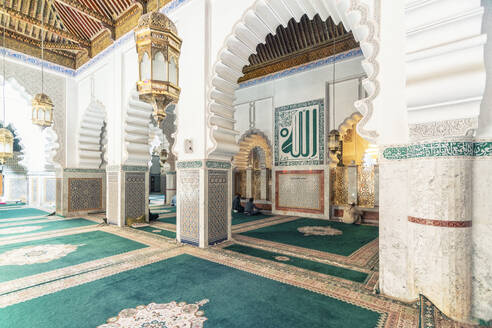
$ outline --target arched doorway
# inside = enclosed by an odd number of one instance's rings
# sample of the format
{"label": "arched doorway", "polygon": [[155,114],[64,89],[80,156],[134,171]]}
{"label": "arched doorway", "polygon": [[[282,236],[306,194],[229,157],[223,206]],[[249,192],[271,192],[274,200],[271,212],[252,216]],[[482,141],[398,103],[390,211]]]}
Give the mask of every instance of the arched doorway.
{"label": "arched doorway", "polygon": [[266,208],[271,206],[271,182],[272,154],[271,145],[266,136],[259,131],[251,131],[246,133],[240,140],[240,152],[233,158],[234,172],[234,193],[246,198],[254,198],[256,202],[264,203]]}

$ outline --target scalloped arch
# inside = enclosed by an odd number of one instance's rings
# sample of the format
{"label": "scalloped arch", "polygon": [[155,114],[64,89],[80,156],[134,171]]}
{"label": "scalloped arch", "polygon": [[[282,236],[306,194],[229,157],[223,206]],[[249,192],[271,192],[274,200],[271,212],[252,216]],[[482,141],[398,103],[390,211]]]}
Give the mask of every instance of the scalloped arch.
{"label": "scalloped arch", "polygon": [[277,26],[281,25],[286,26],[291,17],[298,21],[306,13],[311,20],[317,13],[326,20],[330,15],[337,25],[341,21],[347,31],[352,31],[355,39],[359,41],[361,49],[365,58],[362,62],[362,66],[367,75],[362,84],[369,96],[354,103],[355,107],[363,116],[357,128],[358,133],[371,142],[376,142],[378,135],[376,131],[366,129],[365,126],[374,113],[373,102],[379,93],[379,83],[377,79],[379,72],[379,66],[376,59],[379,48],[376,32],[378,23],[369,18],[369,7],[360,0],[305,0],[293,1],[271,0],[256,0],[253,4],[235,24],[230,35],[224,40],[224,45],[219,52],[212,70],[213,75],[209,85],[207,113],[210,142],[207,149],[208,156],[218,158],[229,159],[239,151],[239,147],[236,142],[237,132],[234,127],[234,111],[235,91],[238,87],[237,80],[243,75],[242,69],[248,62],[249,56],[256,52],[256,45],[265,41],[266,36],[270,33],[274,34]]}
{"label": "scalloped arch", "polygon": [[239,144],[240,149],[236,156],[233,159],[233,165],[240,169],[246,169],[250,158],[251,151],[256,148],[260,148],[263,153],[261,154],[263,162],[267,168],[271,168],[273,163],[272,150],[271,144],[267,136],[258,130],[247,130],[240,139]]}
{"label": "scalloped arch", "polygon": [[104,162],[103,154],[105,153],[101,146],[104,146],[103,126],[105,126],[106,116],[106,111],[104,106],[101,102],[94,98],[93,98],[83,114],[78,135],[78,167],[99,169]]}

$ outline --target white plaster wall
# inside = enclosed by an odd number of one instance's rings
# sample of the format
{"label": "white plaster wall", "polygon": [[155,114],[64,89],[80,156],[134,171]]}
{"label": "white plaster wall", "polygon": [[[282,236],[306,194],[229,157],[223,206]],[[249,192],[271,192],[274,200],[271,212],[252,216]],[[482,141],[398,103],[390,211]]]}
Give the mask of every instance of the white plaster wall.
{"label": "white plaster wall", "polygon": [[[238,89],[236,93],[235,111],[236,129],[242,135],[249,127],[249,102],[255,102],[256,112],[256,128],[261,130],[273,141],[273,124],[274,108],[316,99],[325,99],[327,83],[331,84],[333,80],[333,65],[327,65],[322,67],[288,76],[283,78]],[[336,121],[338,126],[357,109],[352,104],[359,98],[359,79],[363,74],[361,63],[362,57],[360,56],[336,63],[335,75],[336,86],[335,95]],[[330,86],[329,91],[331,100],[334,95]],[[333,115],[331,119],[330,130],[333,126]],[[325,114],[329,111],[325,103]],[[325,122],[329,115],[325,115]]]}
{"label": "white plaster wall", "polygon": [[485,10],[483,21],[483,31],[487,36],[487,42],[484,53],[485,54],[486,82],[485,92],[480,109],[479,126],[477,134],[480,137],[492,137],[492,0],[482,0],[482,5],[484,6]]}

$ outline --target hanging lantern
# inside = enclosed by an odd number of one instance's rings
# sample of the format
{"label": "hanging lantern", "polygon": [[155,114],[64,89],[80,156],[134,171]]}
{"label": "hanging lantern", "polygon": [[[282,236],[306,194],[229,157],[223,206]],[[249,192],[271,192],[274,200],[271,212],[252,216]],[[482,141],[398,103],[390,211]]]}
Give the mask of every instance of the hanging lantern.
{"label": "hanging lantern", "polygon": [[0,164],[5,164],[6,160],[13,157],[13,143],[14,137],[11,131],[5,128],[0,128]]}
{"label": "hanging lantern", "polygon": [[32,123],[44,127],[50,127],[53,123],[53,104],[51,100],[47,95],[43,93],[38,93],[32,101]]}
{"label": "hanging lantern", "polygon": [[329,150],[333,152],[337,152],[339,150],[340,146],[340,134],[338,130],[333,130],[329,133],[328,142],[328,146]]}
{"label": "hanging lantern", "polygon": [[182,41],[177,35],[177,31],[173,22],[164,14],[157,12],[150,12],[140,17],[138,24],[135,30],[135,37],[139,66],[139,80],[137,83],[137,89],[142,101],[149,103],[153,106],[153,111],[154,118],[159,124],[166,116],[165,108],[171,103],[177,103],[180,94],[179,81],[179,58]]}

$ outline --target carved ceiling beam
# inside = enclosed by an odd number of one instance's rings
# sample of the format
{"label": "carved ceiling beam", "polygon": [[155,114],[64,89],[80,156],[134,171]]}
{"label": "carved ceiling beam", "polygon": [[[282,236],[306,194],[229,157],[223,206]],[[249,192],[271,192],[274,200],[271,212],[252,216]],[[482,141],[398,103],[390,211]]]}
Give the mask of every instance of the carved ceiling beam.
{"label": "carved ceiling beam", "polygon": [[99,13],[75,0],[52,0],[67,6],[74,10],[75,10],[99,22],[106,28],[110,31],[112,40],[115,40],[115,22],[111,19]]}
{"label": "carved ceiling beam", "polygon": [[77,44],[73,43],[68,43],[48,42],[44,42],[44,47],[47,49],[67,50],[73,50],[75,51],[84,50],[84,48]]}
{"label": "carved ceiling beam", "polygon": [[0,13],[8,14],[12,18],[35,26],[40,29],[44,29],[44,30],[52,33],[61,37],[78,43],[85,48],[90,48],[90,42],[65,30],[63,30],[52,25],[45,24],[40,20],[36,19],[16,10],[10,9],[12,8],[0,8]]}
{"label": "carved ceiling beam", "polygon": [[114,24],[113,20],[105,16],[86,6],[75,0],[53,0],[55,1],[62,4],[67,6],[100,22],[102,25],[108,28],[113,26]]}
{"label": "carved ceiling beam", "polygon": [[147,7],[148,1],[146,0],[134,0],[133,2],[141,5],[142,7],[142,14],[148,13],[147,12]]}

